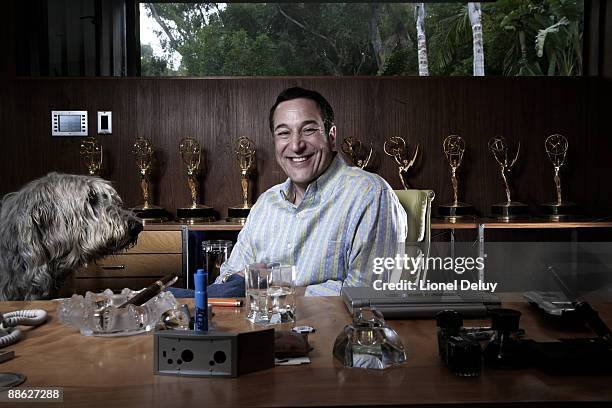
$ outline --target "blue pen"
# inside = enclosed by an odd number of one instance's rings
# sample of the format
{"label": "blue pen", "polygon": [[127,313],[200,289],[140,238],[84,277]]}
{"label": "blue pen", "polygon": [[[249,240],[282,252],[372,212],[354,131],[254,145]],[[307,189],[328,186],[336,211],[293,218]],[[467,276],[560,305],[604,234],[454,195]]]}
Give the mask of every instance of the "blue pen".
{"label": "blue pen", "polygon": [[198,269],[194,276],[195,284],[195,316],[194,329],[200,331],[208,331],[208,313],[207,287],[206,285],[208,280],[207,273],[204,269]]}

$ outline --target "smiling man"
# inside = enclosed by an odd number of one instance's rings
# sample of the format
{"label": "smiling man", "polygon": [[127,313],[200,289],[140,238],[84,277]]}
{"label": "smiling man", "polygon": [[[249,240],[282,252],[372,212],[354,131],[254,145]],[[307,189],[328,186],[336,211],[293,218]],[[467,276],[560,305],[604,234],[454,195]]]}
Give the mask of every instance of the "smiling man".
{"label": "smiling man", "polygon": [[405,241],[407,230],[406,214],[389,185],[380,177],[346,164],[337,152],[333,109],[324,97],[317,92],[296,87],[282,91],[270,111],[269,121],[274,140],[276,160],[288,177],[284,183],[274,186],[261,195],[253,207],[229,259],[221,267],[221,280],[244,269],[246,265],[256,262],[275,262],[297,265],[296,286],[306,286],[306,295],[339,295],[342,285],[359,286],[371,284],[375,276],[372,271],[373,260],[378,257],[395,257],[398,245]]}

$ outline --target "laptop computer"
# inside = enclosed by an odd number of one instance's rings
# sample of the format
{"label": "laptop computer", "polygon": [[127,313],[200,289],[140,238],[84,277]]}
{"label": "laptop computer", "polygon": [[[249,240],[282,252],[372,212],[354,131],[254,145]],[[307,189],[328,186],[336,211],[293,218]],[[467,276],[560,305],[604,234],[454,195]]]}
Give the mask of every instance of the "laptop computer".
{"label": "laptop computer", "polygon": [[494,294],[481,292],[461,292],[427,291],[412,291],[376,290],[371,287],[343,287],[341,293],[344,302],[349,312],[353,315],[359,308],[368,307],[373,307],[382,312],[386,319],[432,318],[439,312],[445,310],[455,310],[461,313],[466,317],[485,317],[489,309],[500,307],[501,303],[500,299]]}

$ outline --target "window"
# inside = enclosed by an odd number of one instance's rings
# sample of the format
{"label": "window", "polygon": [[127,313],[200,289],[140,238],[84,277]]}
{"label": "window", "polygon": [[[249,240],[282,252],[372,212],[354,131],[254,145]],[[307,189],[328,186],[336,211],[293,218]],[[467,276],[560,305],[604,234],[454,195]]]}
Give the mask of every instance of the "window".
{"label": "window", "polygon": [[459,2],[433,3],[140,3],[141,71],[143,76],[286,76],[454,75],[582,75],[583,0],[499,0],[495,2],[469,3]]}

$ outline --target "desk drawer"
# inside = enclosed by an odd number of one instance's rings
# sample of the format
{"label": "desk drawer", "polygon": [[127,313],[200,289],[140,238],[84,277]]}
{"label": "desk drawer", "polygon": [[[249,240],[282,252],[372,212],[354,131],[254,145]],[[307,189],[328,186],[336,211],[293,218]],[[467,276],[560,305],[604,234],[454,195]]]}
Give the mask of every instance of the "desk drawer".
{"label": "desk drawer", "polygon": [[82,294],[86,291],[101,291],[107,288],[114,290],[120,290],[126,287],[136,290],[142,289],[161,277],[173,273],[179,275],[179,281],[173,286],[181,288],[184,284],[182,273],[182,248],[181,231],[169,231],[147,230],[139,234],[137,245],[128,251],[117,255],[109,256],[90,264],[86,269],[79,271],[70,277],[60,292],[63,296],[69,296],[73,293]]}
{"label": "desk drawer", "polygon": [[180,254],[182,245],[181,240],[181,231],[142,231],[138,237],[137,245],[125,253],[130,254],[148,254],[171,253]]}
{"label": "desk drawer", "polygon": [[182,273],[182,254],[127,254],[108,257],[91,264],[85,269],[77,273],[78,278],[144,277],[157,276],[161,276],[172,273],[176,274],[180,276]]}
{"label": "desk drawer", "polygon": [[108,257],[91,264],[87,268],[76,273],[71,283],[74,293],[83,294],[87,291],[99,292],[109,288],[115,292],[127,287],[137,291],[149,285],[159,278],[172,273],[177,274],[179,278],[178,282],[173,285],[177,287],[183,287],[182,266],[182,254],[126,254]]}

